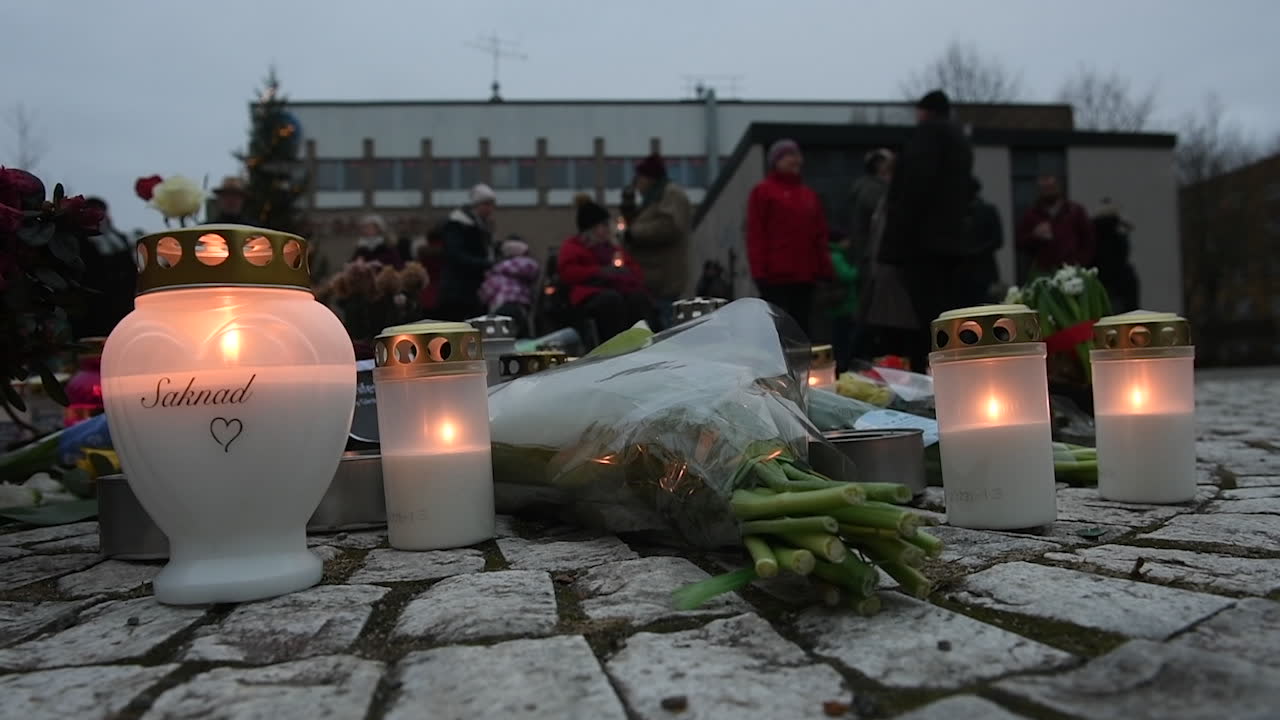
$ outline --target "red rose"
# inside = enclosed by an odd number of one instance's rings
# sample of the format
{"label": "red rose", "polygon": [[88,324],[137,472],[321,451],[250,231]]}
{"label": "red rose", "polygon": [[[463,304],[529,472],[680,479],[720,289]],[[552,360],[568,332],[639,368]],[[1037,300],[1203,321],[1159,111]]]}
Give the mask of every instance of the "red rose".
{"label": "red rose", "polygon": [[18,209],[5,204],[0,204],[0,234],[7,234],[16,232],[21,226],[24,219],[23,213]]}
{"label": "red rose", "polygon": [[71,197],[64,198],[57,212],[59,225],[74,232],[82,232],[92,236],[100,232],[99,227],[106,214],[99,208],[87,205],[83,194]]}
{"label": "red rose", "polygon": [[21,210],[38,210],[45,197],[45,189],[43,184],[37,177],[26,171],[18,169],[0,167],[0,205],[4,205]]}
{"label": "red rose", "polygon": [[158,175],[154,175],[149,177],[139,178],[135,183],[135,192],[143,201],[150,201],[153,196],[155,186],[161,183],[163,179]]}

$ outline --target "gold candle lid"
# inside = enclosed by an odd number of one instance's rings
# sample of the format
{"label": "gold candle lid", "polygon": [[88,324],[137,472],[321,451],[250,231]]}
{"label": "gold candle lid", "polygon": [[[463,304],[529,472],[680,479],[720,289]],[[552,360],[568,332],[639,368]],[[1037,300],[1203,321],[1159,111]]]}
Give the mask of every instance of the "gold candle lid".
{"label": "gold candle lid", "polygon": [[311,288],[307,241],[298,235],[244,225],[210,224],[169,230],[144,236],[135,244],[135,259],[138,270],[137,295],[168,289],[229,286],[248,287],[283,287],[306,290]]}
{"label": "gold candle lid", "polygon": [[1002,346],[1018,343],[1041,342],[1042,338],[1038,313],[1025,305],[1011,304],[1007,305],[985,305],[956,309],[943,313],[931,323],[932,349],[936,351],[988,346]]}
{"label": "gold candle lid", "polygon": [[424,320],[419,322],[385,328],[375,339],[375,368],[423,365],[457,365],[484,359],[480,333],[468,323]]}
{"label": "gold candle lid", "polygon": [[496,315],[484,315],[467,319],[466,322],[480,332],[484,340],[515,338],[516,334],[514,320],[511,316]]}
{"label": "gold candle lid", "polygon": [[811,346],[811,367],[821,367],[834,364],[835,360],[833,346],[829,344]]}
{"label": "gold candle lid", "polygon": [[1140,310],[1101,318],[1094,326],[1093,347],[1097,349],[1122,349],[1191,346],[1192,342],[1189,322],[1176,314]]}
{"label": "gold candle lid", "polygon": [[728,304],[728,300],[721,298],[699,296],[691,299],[677,300],[672,303],[673,319],[678,324],[706,315]]}
{"label": "gold candle lid", "polygon": [[499,357],[500,377],[513,379],[530,375],[564,364],[569,361],[566,353],[558,351],[532,351],[504,354]]}

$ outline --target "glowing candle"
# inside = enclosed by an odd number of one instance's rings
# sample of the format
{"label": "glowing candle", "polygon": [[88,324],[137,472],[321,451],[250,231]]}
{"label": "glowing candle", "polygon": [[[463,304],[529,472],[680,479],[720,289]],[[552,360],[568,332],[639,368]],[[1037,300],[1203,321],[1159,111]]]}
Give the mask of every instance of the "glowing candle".
{"label": "glowing candle", "polygon": [[490,387],[503,381],[499,359],[502,355],[514,352],[516,344],[516,332],[514,318],[502,315],[485,315],[468,319],[466,322],[480,332],[482,340],[482,348],[487,368],[487,381]]}
{"label": "glowing candle", "polygon": [[948,523],[959,527],[988,529],[1016,529],[1044,525],[1056,520],[1056,499],[1045,359],[1037,314],[1023,305],[970,307],[945,313],[932,323],[934,351],[931,355]]}
{"label": "glowing candle", "polygon": [[487,371],[480,332],[467,323],[423,323],[387,328],[375,341],[375,376],[383,475],[390,545],[401,550],[426,550],[467,546],[492,538],[496,532],[487,400]]}
{"label": "glowing candle", "polygon": [[1193,500],[1196,491],[1193,364],[1194,353],[1187,321],[1173,314],[1139,311],[1101,319],[1095,326],[1094,349],[1091,353],[1099,472],[1099,494],[1110,500],[1144,503],[1175,503]]}
{"label": "glowing candle", "polygon": [[334,475],[345,444],[355,399],[355,359],[342,323],[311,296],[304,239],[283,233],[236,225],[206,225],[147,236],[138,241],[139,292],[135,310],[116,327],[106,343],[102,360],[103,392],[111,433],[130,486],[143,506],[170,540],[170,561],[153,583],[159,601],[180,604],[247,601],[299,590],[319,582],[322,562],[306,548],[305,527]]}
{"label": "glowing candle", "polygon": [[832,345],[816,345],[811,347],[811,359],[808,380],[808,387],[831,388],[836,384],[836,364]]}

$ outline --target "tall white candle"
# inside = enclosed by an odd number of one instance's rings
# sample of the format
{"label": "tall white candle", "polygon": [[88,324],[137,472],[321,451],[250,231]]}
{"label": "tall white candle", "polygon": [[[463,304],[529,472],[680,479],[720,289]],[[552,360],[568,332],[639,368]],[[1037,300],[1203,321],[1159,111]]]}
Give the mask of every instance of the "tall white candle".
{"label": "tall white candle", "polygon": [[407,454],[383,454],[382,459],[383,478],[388,510],[389,541],[393,547],[408,550],[427,550],[471,545],[492,538],[495,532],[495,521],[491,455],[488,448],[450,452]]}
{"label": "tall white candle", "polygon": [[1048,422],[979,426],[963,429],[949,429],[942,432],[940,452],[944,467],[945,500],[949,524],[964,528],[1015,529],[1045,525],[1056,520],[1056,485],[1052,482],[1044,482],[1042,478],[1053,476],[1053,458],[1042,449],[1051,443],[1051,428]]}

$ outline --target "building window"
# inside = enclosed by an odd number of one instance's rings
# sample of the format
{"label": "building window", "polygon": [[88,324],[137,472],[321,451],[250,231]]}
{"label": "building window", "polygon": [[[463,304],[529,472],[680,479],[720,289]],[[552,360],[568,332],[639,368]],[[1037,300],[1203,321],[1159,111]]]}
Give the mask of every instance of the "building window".
{"label": "building window", "polygon": [[521,158],[516,161],[516,187],[523,189],[534,189],[538,188],[537,168],[537,161],[533,158]]}
{"label": "building window", "polygon": [[315,172],[313,184],[316,191],[326,192],[331,191],[342,191],[344,184],[344,165],[342,160],[317,160],[315,164]]}
{"label": "building window", "polygon": [[481,165],[479,159],[464,159],[458,161],[459,165],[458,182],[456,189],[468,189],[482,182],[481,171]]}
{"label": "building window", "polygon": [[512,158],[490,158],[490,185],[496,189],[511,189],[517,187],[517,182],[515,162]]}
{"label": "building window", "polygon": [[396,190],[400,188],[399,177],[399,169],[396,159],[375,159],[373,163],[373,189],[377,191],[385,191]]}
{"label": "building window", "polygon": [[571,164],[568,158],[547,158],[545,162],[546,172],[546,176],[545,181],[548,188],[561,189],[569,189],[574,187],[570,177]]}
{"label": "building window", "polygon": [[434,159],[432,165],[432,184],[433,190],[452,190],[459,188],[458,175],[458,161],[453,159]]}
{"label": "building window", "polygon": [[400,173],[398,189],[402,190],[421,191],[423,183],[422,161],[418,158],[405,158],[397,161]]}
{"label": "building window", "polygon": [[1068,183],[1065,149],[1019,149],[1015,148],[1010,151],[1011,165],[1012,206],[1015,214],[1015,222],[1035,203],[1038,193],[1037,181],[1040,176],[1048,174],[1057,175],[1065,193]]}
{"label": "building window", "polygon": [[615,189],[622,188],[630,184],[633,179],[633,161],[626,158],[609,158],[606,162],[606,187],[610,189]]}
{"label": "building window", "polygon": [[588,189],[596,187],[596,161],[594,157],[591,158],[577,158],[572,161],[572,187],[579,189]]}
{"label": "building window", "polygon": [[707,170],[708,170],[705,158],[697,157],[686,159],[686,168],[685,173],[686,179],[685,183],[687,187],[696,188],[704,188],[708,185]]}

